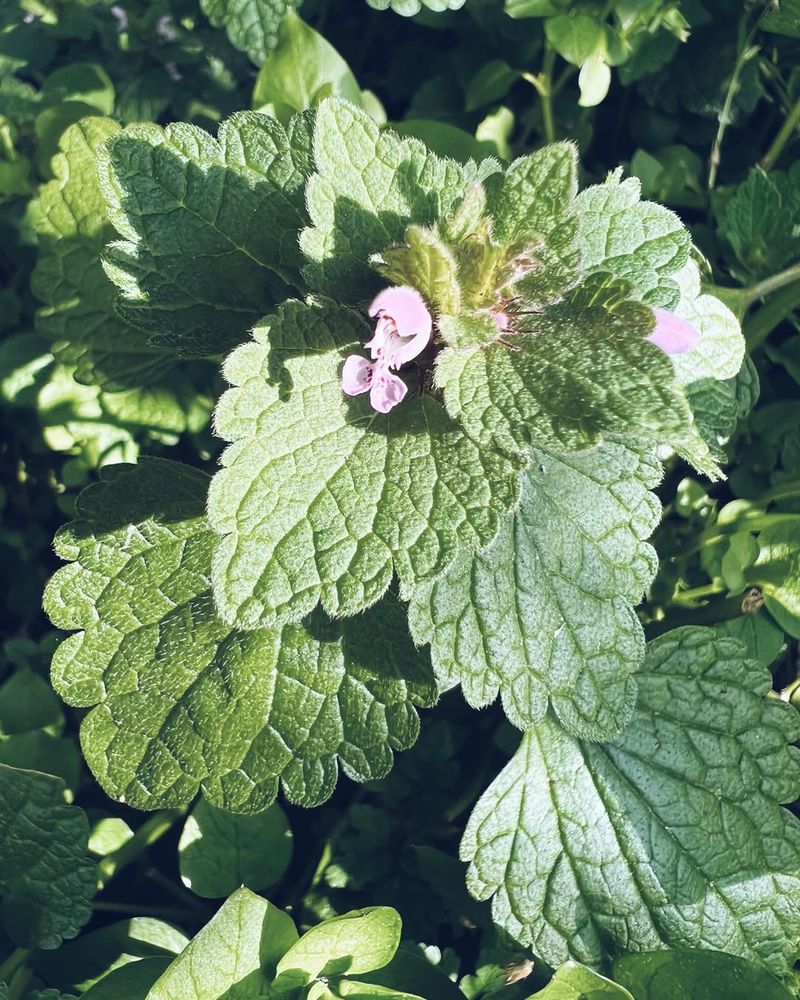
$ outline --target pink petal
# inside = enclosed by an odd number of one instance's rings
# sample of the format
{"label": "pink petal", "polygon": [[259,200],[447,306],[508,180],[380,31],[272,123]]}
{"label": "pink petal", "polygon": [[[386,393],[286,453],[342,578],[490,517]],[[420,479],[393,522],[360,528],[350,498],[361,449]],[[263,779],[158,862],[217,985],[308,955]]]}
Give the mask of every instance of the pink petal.
{"label": "pink petal", "polygon": [[407,392],[407,387],[404,381],[382,366],[377,366],[373,385],[370,394],[370,402],[374,409],[382,413],[387,413],[404,398]]}
{"label": "pink petal", "polygon": [[392,339],[397,339],[395,325],[392,319],[384,315],[380,315],[377,321],[374,336],[364,345],[369,351],[373,360],[377,360],[385,355]]}
{"label": "pink petal", "polygon": [[685,353],[696,347],[700,339],[700,334],[698,330],[672,313],[656,307],[653,311],[656,319],[656,325],[654,331],[646,338],[669,355]]}
{"label": "pink petal", "polygon": [[[379,316],[375,339],[369,343],[374,351],[379,349],[378,339],[382,336],[385,342],[383,356],[389,365],[395,369],[418,356],[430,340],[432,329],[432,317],[420,293],[415,288],[400,286],[385,289],[374,299],[369,308],[369,316]],[[394,332],[390,327],[387,320],[393,324]]]}
{"label": "pink petal", "polygon": [[351,355],[346,360],[342,372],[342,389],[347,394],[353,396],[369,391],[373,385],[375,366],[361,356]]}

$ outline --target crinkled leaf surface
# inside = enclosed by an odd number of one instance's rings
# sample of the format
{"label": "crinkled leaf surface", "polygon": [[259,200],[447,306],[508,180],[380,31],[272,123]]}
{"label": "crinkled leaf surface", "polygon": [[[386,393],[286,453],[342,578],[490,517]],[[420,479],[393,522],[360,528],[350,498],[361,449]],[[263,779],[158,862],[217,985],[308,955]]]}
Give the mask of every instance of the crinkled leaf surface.
{"label": "crinkled leaf surface", "polygon": [[290,916],[243,887],[233,894],[212,919],[197,935],[157,981],[148,994],[148,1000],[253,1000],[268,994],[268,984],[281,957],[297,939],[297,932]]}
{"label": "crinkled leaf surface", "polygon": [[504,247],[528,248],[535,264],[532,273],[523,282],[523,293],[527,303],[534,305],[554,300],[577,280],[581,257],[577,236],[578,228],[575,201],[577,189],[577,152],[573,143],[552,143],[529,155],[515,160],[504,173],[491,176],[487,183],[487,207],[492,219],[493,238]]}
{"label": "crinkled leaf surface", "polygon": [[105,270],[122,292],[117,309],[127,321],[145,330],[153,343],[169,347],[178,357],[217,354],[241,341],[254,322],[299,283],[300,253],[297,244],[298,232],[306,220],[303,187],[309,169],[310,119],[298,115],[286,129],[274,118],[253,112],[239,112],[221,125],[216,139],[194,125],[176,124],[164,129],[148,124],[130,126],[109,139],[100,157],[100,178],[110,220],[124,240],[107,247]]}
{"label": "crinkled leaf surface", "polygon": [[13,768],[0,764],[0,912],[6,933],[20,947],[54,949],[66,938],[74,937],[91,915],[91,901],[97,885],[96,868],[87,855],[89,828],[84,811],[66,803],[63,797],[64,785],[60,779],[37,772]]}
{"label": "crinkled leaf surface", "polygon": [[462,197],[471,183],[497,167],[493,162],[478,168],[473,162],[463,165],[436,157],[422,142],[381,129],[367,113],[345,101],[331,99],[323,102],[316,113],[313,142],[314,173],[307,184],[307,203],[312,225],[301,234],[301,248],[310,262],[306,272],[313,288],[345,301],[356,301],[377,288],[377,277],[368,264],[371,255],[402,242],[406,227],[411,224],[429,225],[448,212]]}
{"label": "crinkled leaf surface", "polygon": [[537,315],[523,317],[525,330],[514,335],[511,345],[499,340],[487,347],[447,348],[438,358],[436,376],[449,413],[463,425],[468,434],[486,448],[498,448],[524,457],[532,444],[554,445],[575,451],[605,435],[630,435],[645,447],[649,444],[670,444],[706,474],[716,478],[719,472],[698,432],[682,388],[676,383],[671,358],[645,339],[655,323],[650,309],[626,298],[627,287],[604,275],[593,275],[556,304]]}
{"label": "crinkled leaf surface", "polygon": [[620,172],[615,172],[604,183],[588,187],[578,195],[579,234],[585,268],[590,271],[608,272],[629,282],[637,296],[650,305],[672,310],[680,301],[680,290],[674,276],[688,261],[691,247],[689,233],[675,214],[661,205],[640,200],[641,184],[637,178],[621,179]]}
{"label": "crinkled leaf surface", "polygon": [[385,416],[373,411],[366,396],[346,397],[341,390],[341,367],[346,354],[361,350],[370,330],[359,315],[323,299],[288,303],[254,330],[254,340],[231,354],[224,372],[234,387],[223,396],[216,411],[217,433],[232,443],[223,456],[209,496],[209,520],[222,537],[214,562],[214,593],[223,618],[245,628],[300,619],[321,600],[328,614],[353,614],[380,598],[396,572],[404,596],[418,580],[439,574],[455,556],[458,547],[480,548],[492,540],[506,511],[513,506],[519,493],[515,467],[507,458],[474,444],[433,397],[411,388],[402,404]]}
{"label": "crinkled leaf surface", "polygon": [[772,680],[764,666],[745,658],[741,644],[705,628],[682,628],[653,641],[638,679],[638,703],[631,723],[613,745],[580,743],[549,717],[526,734],[517,753],[480,800],[465,830],[461,857],[471,862],[467,884],[479,899],[493,895],[494,920],[553,965],[571,957],[594,966],[601,964],[610,944],[632,951],[665,947],[721,949],[758,962],[777,973],[789,969],[797,956],[800,925],[800,823],[777,803],[795,800],[800,789],[800,767],[793,743],[800,735],[796,710],[766,696]]}
{"label": "crinkled leaf surface", "polygon": [[[392,751],[413,745],[420,725],[414,706],[435,700],[435,685],[427,661],[414,652],[400,606],[391,597],[367,614],[338,625],[318,614],[303,624],[247,633],[233,632],[216,616],[209,578],[215,539],[203,516],[208,478],[197,470],[151,458],[134,467],[119,466],[105,469],[101,483],[86,490],[78,500],[78,519],[60,531],[56,544],[60,556],[75,562],[57,572],[46,589],[45,605],[56,626],[80,631],[61,644],[53,660],[53,684],[69,704],[94,708],[82,723],[83,753],[106,792],[139,808],[173,806],[190,801],[200,788],[214,804],[232,811],[257,812],[274,801],[280,779],[290,800],[310,806],[325,800],[334,789],[339,762],[350,778],[367,781],[386,775],[392,764]],[[387,638],[379,647],[373,642],[376,632]]]}
{"label": "crinkled leaf surface", "polygon": [[410,626],[417,641],[431,643],[434,668],[443,689],[459,682],[469,703],[480,708],[490,703],[500,690],[507,717],[522,730],[543,719],[550,702],[563,725],[574,734],[591,739],[613,739],[631,716],[636,696],[634,675],[644,655],[644,635],[632,608],[653,578],[657,564],[655,552],[645,541],[659,520],[659,505],[649,490],[661,479],[658,463],[614,442],[587,451],[567,454],[535,447],[529,469],[524,473],[521,504],[490,547],[478,553],[462,552],[442,576],[417,586],[410,603]]}
{"label": "crinkled leaf surface", "polygon": [[591,186],[578,194],[579,235],[584,265],[589,272],[608,272],[630,283],[632,296],[652,306],[672,311],[695,327],[701,335],[698,345],[692,351],[672,357],[679,380],[684,383],[703,378],[729,379],[739,371],[744,355],[744,342],[738,321],[732,312],[714,296],[702,293],[698,266],[689,258],[691,247],[689,233],[675,214],[657,203],[640,200],[641,183],[634,177],[622,181],[616,172],[603,184]]}
{"label": "crinkled leaf surface", "polygon": [[248,54],[254,63],[260,65],[275,46],[280,26],[287,11],[298,5],[298,0],[201,0],[200,6],[213,25],[224,28],[233,45]]}
{"label": "crinkled leaf surface", "polygon": [[43,185],[32,207],[32,220],[39,239],[39,259],[31,278],[33,291],[45,305],[37,312],[37,329],[53,341],[55,356],[64,363],[76,366],[76,379],[114,389],[151,382],[173,365],[173,353],[148,344],[145,336],[125,323],[115,312],[116,288],[104,273],[99,254],[114,232],[106,220],[105,205],[99,186],[96,158],[98,148],[120,129],[118,124],[106,118],[86,118],[66,129],[59,142],[59,152],[53,160],[55,179]]}
{"label": "crinkled leaf surface", "polygon": [[800,259],[800,164],[794,164],[788,172],[778,171],[765,172],[759,167],[755,167],[727,201],[719,219],[719,229],[722,239],[729,244],[746,275],[762,278],[782,270]]}

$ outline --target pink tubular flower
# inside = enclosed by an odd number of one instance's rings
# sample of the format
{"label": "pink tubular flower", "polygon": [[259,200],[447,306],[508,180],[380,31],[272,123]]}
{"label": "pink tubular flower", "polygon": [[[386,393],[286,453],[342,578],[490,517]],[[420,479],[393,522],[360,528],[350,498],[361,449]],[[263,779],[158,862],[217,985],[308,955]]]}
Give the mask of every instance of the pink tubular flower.
{"label": "pink tubular flower", "polygon": [[429,343],[432,330],[432,318],[420,293],[414,288],[401,286],[384,289],[373,301],[369,308],[369,315],[377,318],[375,333],[373,337],[365,346],[370,349],[372,359],[396,370],[419,355]]}
{"label": "pink tubular flower", "polygon": [[351,355],[346,359],[342,374],[342,389],[347,394],[353,396],[369,392],[371,406],[379,412],[386,413],[404,398],[408,389],[404,381],[389,371],[388,367],[380,360],[373,364],[366,359],[357,355]]}
{"label": "pink tubular flower", "polygon": [[696,347],[700,339],[700,334],[697,329],[671,312],[658,308],[653,308],[656,321],[655,328],[647,339],[669,355],[686,353]]}

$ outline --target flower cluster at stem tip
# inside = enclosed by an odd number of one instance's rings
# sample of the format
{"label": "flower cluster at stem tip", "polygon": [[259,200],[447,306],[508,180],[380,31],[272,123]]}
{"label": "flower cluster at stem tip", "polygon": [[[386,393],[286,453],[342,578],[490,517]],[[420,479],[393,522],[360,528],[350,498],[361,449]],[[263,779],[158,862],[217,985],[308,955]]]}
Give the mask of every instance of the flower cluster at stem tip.
{"label": "flower cluster at stem tip", "polygon": [[[421,354],[430,343],[433,327],[432,316],[418,290],[406,286],[386,288],[378,294],[369,307],[369,314],[376,322],[374,336],[364,344],[370,353],[371,361],[359,355],[351,355],[346,359],[342,373],[342,389],[347,395],[354,396],[369,392],[371,405],[377,412],[386,413],[403,400],[407,392],[407,385],[395,372]],[[654,308],[655,326],[647,338],[668,355],[686,353],[698,345],[700,335],[697,329],[667,310]],[[493,313],[500,333],[511,329],[511,317],[503,309]]]}

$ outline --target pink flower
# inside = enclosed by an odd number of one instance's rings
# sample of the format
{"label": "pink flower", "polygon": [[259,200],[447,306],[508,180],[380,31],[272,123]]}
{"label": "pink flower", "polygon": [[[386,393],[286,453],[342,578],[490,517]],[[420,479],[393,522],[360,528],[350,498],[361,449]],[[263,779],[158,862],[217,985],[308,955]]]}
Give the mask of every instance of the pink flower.
{"label": "pink flower", "polygon": [[503,310],[497,310],[492,313],[499,332],[503,333],[509,330],[511,323],[511,319],[508,313]]}
{"label": "pink flower", "polygon": [[401,401],[407,393],[407,387],[404,381],[389,371],[388,367],[381,359],[373,364],[366,359],[357,355],[351,355],[346,359],[342,374],[342,389],[347,394],[353,396],[369,391],[371,406],[379,412],[386,413]]}
{"label": "pink flower", "polygon": [[685,353],[696,347],[700,339],[700,332],[688,323],[670,312],[659,308],[652,309],[656,319],[655,330],[646,338],[669,355]]}
{"label": "pink flower", "polygon": [[419,355],[429,343],[432,330],[432,318],[420,293],[411,287],[389,287],[378,294],[369,307],[369,315],[377,318],[375,333],[373,337],[365,346],[370,349],[371,356],[374,361],[383,361],[387,366],[396,370]]}

